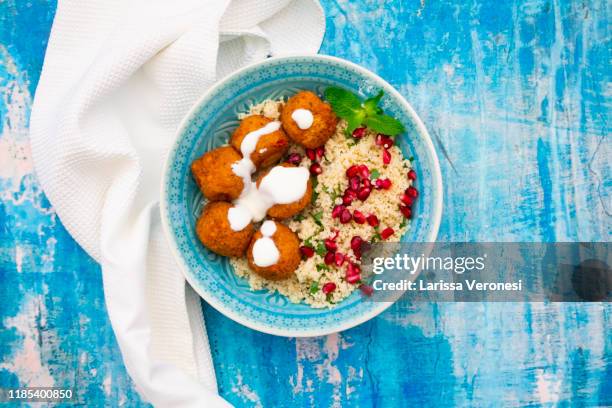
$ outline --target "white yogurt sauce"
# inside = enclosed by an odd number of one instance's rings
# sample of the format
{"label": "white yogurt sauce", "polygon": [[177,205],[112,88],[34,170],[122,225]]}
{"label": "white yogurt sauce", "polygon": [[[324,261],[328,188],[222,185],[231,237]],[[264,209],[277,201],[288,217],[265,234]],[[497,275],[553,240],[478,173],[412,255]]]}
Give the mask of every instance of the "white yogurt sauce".
{"label": "white yogurt sauce", "polygon": [[[266,134],[274,132],[280,128],[280,121],[269,123],[263,127],[246,135],[240,146],[243,158],[232,165],[233,172],[243,179],[244,186],[239,198],[234,201],[234,206],[228,212],[228,219],[232,230],[241,232],[251,221],[256,222],[263,220],[269,208],[276,204],[286,204],[294,202],[302,198],[306,191],[310,172],[305,168],[299,167],[295,168],[291,167],[276,166],[263,178],[258,189],[255,182],[251,181],[251,177],[256,169],[250,158],[260,137]],[[270,237],[276,229],[275,223],[266,220],[261,227],[262,234],[269,239],[259,244],[260,238],[254,245],[254,253],[257,246],[262,247],[261,252],[267,254],[262,263],[269,261],[273,263],[265,265],[256,264],[261,267],[270,266],[278,261],[278,251]],[[277,254],[275,259],[272,255],[275,250]],[[264,233],[265,228],[268,234]]]}
{"label": "white yogurt sauce", "polygon": [[267,124],[261,128],[248,133],[243,139],[241,143],[240,148],[243,158],[231,166],[234,173],[242,178],[245,186],[245,188],[250,181],[251,175],[255,170],[255,166],[251,159],[251,155],[255,150],[257,143],[262,136],[275,132],[280,128],[281,124],[279,121],[274,121]]}
{"label": "white yogurt sauce", "polygon": [[276,166],[263,178],[259,186],[259,192],[272,198],[272,201],[277,204],[288,204],[296,201],[302,198],[305,194],[309,177],[309,171],[303,167],[290,167]]}
{"label": "white yogurt sauce", "polygon": [[250,223],[252,218],[251,214],[248,210],[241,206],[234,206],[229,209],[227,215],[230,226],[233,231],[240,231],[246,227]]}
{"label": "white yogurt sauce", "polygon": [[264,237],[272,237],[276,231],[277,228],[275,222],[268,220],[262,224],[262,225],[260,229],[261,232]]}
{"label": "white yogurt sauce", "polygon": [[309,129],[312,125],[314,119],[312,114],[310,110],[304,109],[296,109],[291,116],[299,128],[303,130]]}
{"label": "white yogurt sauce", "polygon": [[275,222],[268,220],[263,223],[260,230],[263,236],[261,238],[257,239],[253,246],[253,259],[255,264],[260,267],[267,267],[275,264],[279,261],[280,254],[272,238],[272,237],[276,231],[276,226]]}

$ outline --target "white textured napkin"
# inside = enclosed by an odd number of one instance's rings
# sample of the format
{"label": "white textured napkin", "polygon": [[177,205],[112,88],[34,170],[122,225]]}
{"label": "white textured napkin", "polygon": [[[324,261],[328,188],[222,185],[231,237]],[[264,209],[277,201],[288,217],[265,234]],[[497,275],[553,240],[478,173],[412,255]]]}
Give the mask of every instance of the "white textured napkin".
{"label": "white textured napkin", "polygon": [[33,107],[31,119],[31,137],[35,169],[43,188],[68,231],[102,267],[106,306],[128,371],[143,397],[157,406],[178,407],[227,406],[218,395],[199,299],[186,284],[168,249],[161,231],[158,205],[162,165],[179,121],[195,100],[214,82],[237,68],[272,55],[317,52],[324,34],[324,15],[317,0],[175,0],[171,1],[65,0],[59,2]]}

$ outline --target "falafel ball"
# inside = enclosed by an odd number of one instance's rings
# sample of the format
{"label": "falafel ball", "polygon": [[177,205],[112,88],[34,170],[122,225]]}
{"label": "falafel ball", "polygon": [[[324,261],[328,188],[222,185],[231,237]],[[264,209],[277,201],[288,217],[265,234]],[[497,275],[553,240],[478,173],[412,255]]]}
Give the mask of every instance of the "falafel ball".
{"label": "falafel ball", "polygon": [[243,189],[244,185],[242,178],[235,174],[232,168],[232,164],[242,159],[242,157],[235,149],[230,146],[223,146],[208,152],[193,162],[191,166],[191,170],[195,181],[206,198],[211,201],[230,201],[239,197]]}
{"label": "falafel ball", "polygon": [[[297,201],[286,204],[278,204],[274,205],[268,209],[267,214],[270,217],[279,220],[288,218],[293,216],[304,210],[311,201],[313,192],[312,182],[310,178],[308,178],[305,194]],[[259,176],[256,182],[258,188],[263,178],[272,170],[270,169]],[[278,166],[287,167],[298,167],[288,163],[282,163]]]}
{"label": "falafel ball", "polygon": [[258,231],[254,234],[247,251],[247,260],[250,267],[254,272],[267,279],[272,280],[281,280],[289,278],[297,268],[301,260],[299,249],[299,240],[297,236],[291,229],[280,223],[275,222],[276,230],[271,237],[279,253],[279,259],[275,264],[265,267],[260,267],[254,263],[253,248],[257,240],[263,237],[262,231]]}
{"label": "falafel ball", "polygon": [[[277,131],[262,135],[258,140],[254,151],[251,153],[250,158],[257,169],[268,167],[278,162],[288,149],[290,140],[281,127]],[[262,128],[273,120],[261,115],[251,115],[243,119],[238,127],[231,136],[230,143],[237,151],[241,151],[241,145],[245,137],[252,132]]]}
{"label": "falafel ball", "polygon": [[[282,109],[281,116],[282,125],[289,137],[299,144],[307,148],[315,148],[324,145],[330,137],[334,134],[338,120],[330,105],[321,100],[318,96],[309,91],[302,91],[290,98]],[[312,125],[305,129],[301,129],[292,117],[293,114],[296,109],[304,109],[310,111],[313,117]]]}
{"label": "falafel ball", "polygon": [[202,244],[212,251],[222,256],[237,257],[243,257],[254,233],[254,227],[252,222],[240,231],[234,231],[231,227],[228,218],[228,210],[233,207],[231,203],[220,201],[208,203],[204,208],[196,226],[196,233]]}

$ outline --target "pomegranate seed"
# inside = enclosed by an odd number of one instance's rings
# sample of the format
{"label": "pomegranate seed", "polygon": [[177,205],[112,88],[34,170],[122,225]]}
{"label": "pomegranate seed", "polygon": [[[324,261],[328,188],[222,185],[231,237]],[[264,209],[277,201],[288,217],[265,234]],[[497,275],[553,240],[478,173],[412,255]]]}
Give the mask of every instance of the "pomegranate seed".
{"label": "pomegranate seed", "polygon": [[416,180],[417,176],[415,171],[411,169],[407,174],[408,179],[414,181]]}
{"label": "pomegranate seed", "polygon": [[291,164],[296,165],[296,166],[300,164],[302,159],[301,155],[297,153],[293,153],[289,155],[286,161]]}
{"label": "pomegranate seed", "polygon": [[319,160],[324,157],[325,152],[325,148],[323,146],[319,146],[321,147],[316,148],[316,156]]}
{"label": "pomegranate seed", "polygon": [[374,289],[370,286],[365,284],[361,284],[359,287],[359,288],[363,294],[367,296],[371,296],[373,293]]}
{"label": "pomegranate seed", "polygon": [[342,212],[345,208],[343,205],[337,205],[333,208],[332,213],[332,218],[335,218],[339,217]]}
{"label": "pomegranate seed", "polygon": [[371,188],[371,183],[370,179],[366,179],[368,178],[362,180],[362,183],[364,187],[368,187]]}
{"label": "pomegranate seed", "polygon": [[349,178],[355,176],[359,174],[359,166],[355,165],[351,165],[346,171],[346,176]]}
{"label": "pomegranate seed", "polygon": [[357,198],[362,201],[365,201],[369,196],[371,192],[371,189],[367,187],[362,187],[357,194]]}
{"label": "pomegranate seed", "polygon": [[353,220],[358,224],[363,224],[366,222],[366,218],[364,214],[361,212],[357,210],[354,210],[353,215]]}
{"label": "pomegranate seed", "polygon": [[391,155],[389,151],[385,149],[384,151],[383,149],[382,159],[384,164],[386,165],[390,163],[391,161]]}
{"label": "pomegranate seed", "polygon": [[340,222],[343,224],[345,224],[351,221],[352,217],[352,216],[349,210],[345,208],[342,212],[340,216]]}
{"label": "pomegranate seed", "polygon": [[390,179],[388,178],[386,178],[381,180],[381,187],[386,190],[390,189],[392,185],[392,183]]}
{"label": "pomegranate seed", "polygon": [[306,152],[306,156],[312,161],[315,161],[316,159],[316,151],[313,149],[307,148],[305,152]]}
{"label": "pomegranate seed", "polygon": [[375,144],[379,146],[382,146],[383,144],[383,139],[385,136],[379,133],[376,137],[375,140]]}
{"label": "pomegranate seed", "polygon": [[376,215],[372,214],[371,214],[367,217],[367,221],[370,226],[375,227],[379,225],[379,221]]}
{"label": "pomegranate seed", "polygon": [[355,275],[350,275],[346,277],[346,281],[350,284],[355,284],[361,281],[361,276],[358,274],[353,274]]}
{"label": "pomegranate seed", "polygon": [[355,191],[356,191],[359,189],[361,182],[360,178],[358,176],[354,176],[349,179],[349,189]]}
{"label": "pomegranate seed", "polygon": [[313,248],[309,246],[302,246],[299,248],[301,253],[304,257],[309,258],[313,256],[314,254],[315,253]]}
{"label": "pomegranate seed", "polygon": [[357,274],[354,272],[353,265],[354,265],[353,263],[349,261],[347,264],[345,275],[345,277],[351,276]]}
{"label": "pomegranate seed", "polygon": [[324,244],[327,250],[332,251],[336,251],[338,247],[336,242],[330,238],[328,238],[324,240]]}
{"label": "pomegranate seed", "polygon": [[411,209],[410,207],[406,206],[400,205],[400,211],[403,215],[406,218],[410,219],[412,214]]}
{"label": "pomegranate seed", "polygon": [[403,193],[400,197],[400,201],[405,204],[405,205],[410,206],[413,204],[413,198],[409,196],[405,193]]}
{"label": "pomegranate seed", "polygon": [[388,238],[392,235],[394,234],[394,232],[393,228],[389,227],[387,227],[381,231],[381,235],[382,239],[386,240]]}
{"label": "pomegranate seed", "polygon": [[357,193],[351,190],[346,190],[343,197],[343,204],[346,206],[350,205],[357,197]]}
{"label": "pomegranate seed", "polygon": [[368,179],[370,178],[370,174],[368,166],[363,164],[358,166],[359,170],[359,175],[364,179]]}
{"label": "pomegranate seed", "polygon": [[315,162],[311,164],[310,169],[310,173],[315,176],[316,176],[322,173],[322,168],[320,164]]}
{"label": "pomegranate seed", "polygon": [[345,260],[345,256],[341,253],[339,252],[336,252],[335,255],[335,262],[336,266],[341,267]]}
{"label": "pomegranate seed", "polygon": [[324,259],[325,264],[329,265],[333,264],[335,260],[335,256],[334,252],[330,251],[325,254]]}
{"label": "pomegranate seed", "polygon": [[388,149],[394,145],[394,142],[393,138],[389,137],[383,137],[382,142],[382,146],[386,149]]}
{"label": "pomegranate seed", "polygon": [[383,184],[382,179],[381,180],[380,178],[375,180],[375,188],[378,189],[382,189]]}
{"label": "pomegranate seed", "polygon": [[347,268],[345,276],[349,276],[358,275],[358,277],[361,273],[361,270],[359,266],[357,264],[350,262],[349,262],[347,266]]}
{"label": "pomegranate seed", "polygon": [[330,238],[330,239],[335,241],[339,234],[339,230],[334,228],[335,229],[332,229],[333,234]]}
{"label": "pomegranate seed", "polygon": [[324,284],[322,288],[322,292],[327,295],[328,294],[332,293],[336,288],[336,284],[332,282],[327,282],[329,283]]}
{"label": "pomegranate seed", "polygon": [[365,134],[366,128],[364,127],[360,127],[362,128],[357,128],[352,132],[352,136],[356,139],[361,139]]}
{"label": "pomegranate seed", "polygon": [[405,193],[409,196],[413,198],[417,198],[418,196],[418,190],[412,186],[409,186],[405,191]]}
{"label": "pomegranate seed", "polygon": [[354,251],[358,251],[361,249],[361,245],[363,241],[363,239],[359,236],[353,236],[350,243],[351,249]]}

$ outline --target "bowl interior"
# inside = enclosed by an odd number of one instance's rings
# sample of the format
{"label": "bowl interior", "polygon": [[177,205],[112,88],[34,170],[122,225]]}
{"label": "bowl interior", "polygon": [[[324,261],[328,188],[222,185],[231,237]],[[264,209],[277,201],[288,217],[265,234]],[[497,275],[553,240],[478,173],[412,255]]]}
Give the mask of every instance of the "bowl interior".
{"label": "bowl interior", "polygon": [[416,184],[420,194],[414,217],[402,241],[435,241],[440,217],[441,195],[438,162],[429,137],[416,115],[399,94],[380,78],[357,66],[331,57],[310,56],[271,59],[244,69],[223,80],[202,98],[183,121],[175,143],[168,156],[163,188],[162,216],[171,247],[189,282],[199,294],[213,306],[229,317],[245,325],[268,333],[296,336],[321,335],[350,327],[368,319],[383,310],[387,305],[365,300],[358,291],[332,309],[314,309],[304,304],[294,304],[281,294],[264,291],[251,291],[247,282],[235,275],[228,260],[209,251],[200,244],[195,233],[195,225],[203,204],[202,196],[190,174],[190,163],[208,150],[227,143],[232,132],[238,125],[237,114],[248,110],[250,106],[269,98],[288,97],[301,90],[310,90],[321,95],[329,85],[339,86],[366,97],[374,94],[380,89],[386,91],[382,103],[384,110],[402,121],[408,131],[396,139],[407,158],[414,157],[413,165],[418,177]]}

